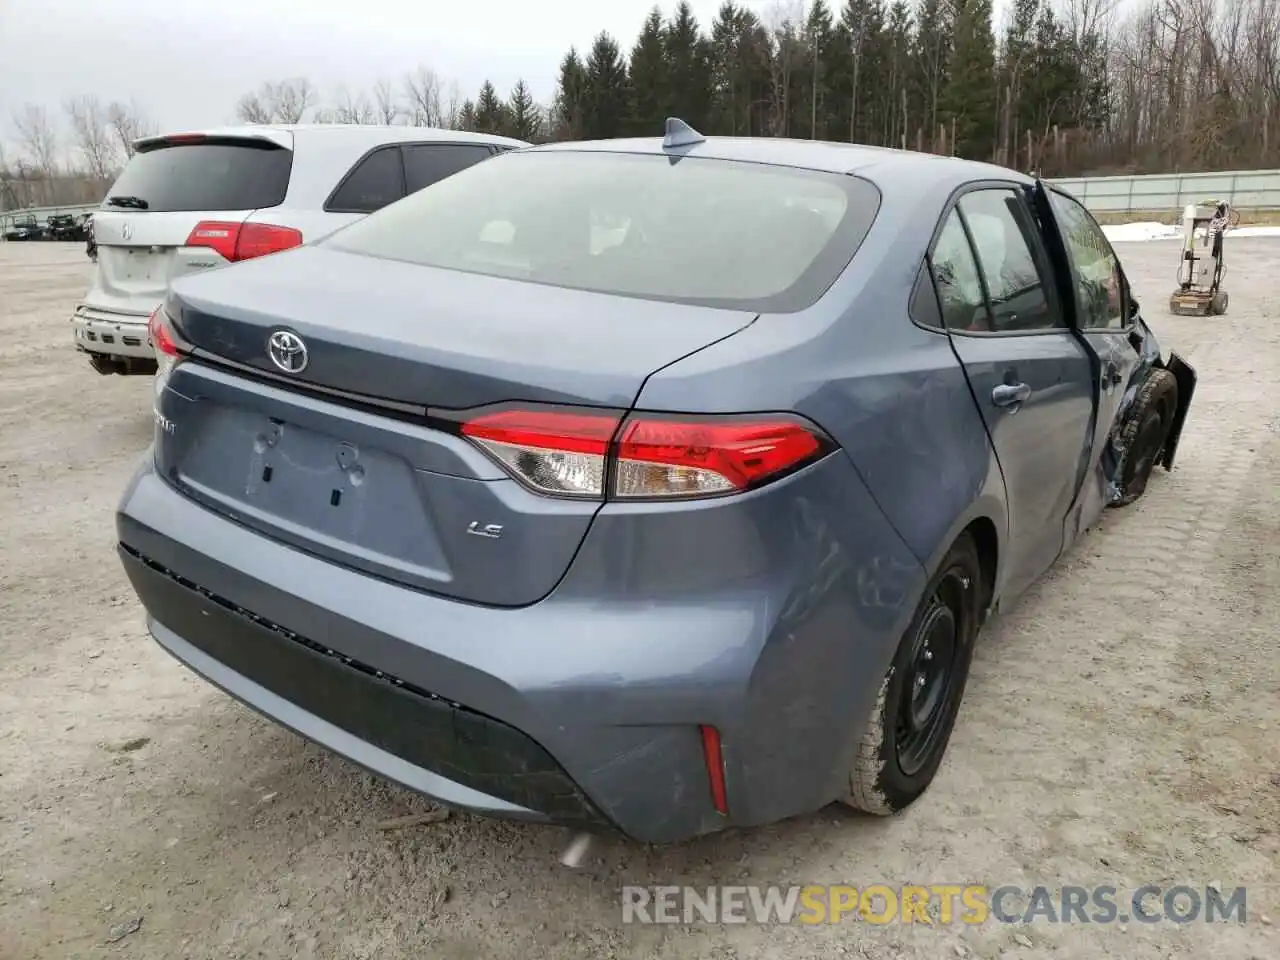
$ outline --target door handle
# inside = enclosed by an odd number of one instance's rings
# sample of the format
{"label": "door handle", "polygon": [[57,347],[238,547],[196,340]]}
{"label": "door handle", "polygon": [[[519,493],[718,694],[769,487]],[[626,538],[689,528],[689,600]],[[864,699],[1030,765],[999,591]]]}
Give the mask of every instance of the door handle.
{"label": "door handle", "polygon": [[1032,391],[1029,385],[1025,383],[999,384],[992,389],[992,402],[997,406],[1004,407],[1015,406],[1025,401],[1031,395]]}
{"label": "door handle", "polygon": [[1112,386],[1119,385],[1122,380],[1122,375],[1120,369],[1116,364],[1112,363],[1108,365],[1106,373],[1108,381]]}

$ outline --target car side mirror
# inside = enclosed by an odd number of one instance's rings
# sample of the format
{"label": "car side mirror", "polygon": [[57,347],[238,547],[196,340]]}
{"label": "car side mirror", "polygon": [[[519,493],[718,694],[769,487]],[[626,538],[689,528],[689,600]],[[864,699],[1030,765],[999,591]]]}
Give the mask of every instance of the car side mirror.
{"label": "car side mirror", "polygon": [[1130,294],[1128,301],[1128,309],[1127,320],[1132,321],[1138,319],[1140,315],[1141,310],[1139,301]]}

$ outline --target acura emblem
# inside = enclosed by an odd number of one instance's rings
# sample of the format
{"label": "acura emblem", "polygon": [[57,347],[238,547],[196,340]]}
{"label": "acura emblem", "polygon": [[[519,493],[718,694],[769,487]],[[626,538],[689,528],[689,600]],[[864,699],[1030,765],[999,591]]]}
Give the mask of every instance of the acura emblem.
{"label": "acura emblem", "polygon": [[120,230],[122,239],[127,240],[131,239],[132,235],[132,228],[129,222],[124,222],[121,226]]}
{"label": "acura emblem", "polygon": [[309,359],[306,344],[295,334],[286,330],[280,330],[271,334],[268,340],[267,351],[272,362],[282,371],[294,374],[299,373],[305,369]]}

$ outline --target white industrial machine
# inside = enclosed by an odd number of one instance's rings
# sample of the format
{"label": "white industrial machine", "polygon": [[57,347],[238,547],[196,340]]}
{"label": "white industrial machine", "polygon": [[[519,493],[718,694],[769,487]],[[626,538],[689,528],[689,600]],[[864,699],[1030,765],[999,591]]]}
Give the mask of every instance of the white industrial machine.
{"label": "white industrial machine", "polygon": [[1183,242],[1178,272],[1178,287],[1170,297],[1170,311],[1176,315],[1203,316],[1226,314],[1229,296],[1221,286],[1225,270],[1223,258],[1223,240],[1225,232],[1235,223],[1229,202],[1221,201],[1204,201],[1187,205],[1183,214]]}

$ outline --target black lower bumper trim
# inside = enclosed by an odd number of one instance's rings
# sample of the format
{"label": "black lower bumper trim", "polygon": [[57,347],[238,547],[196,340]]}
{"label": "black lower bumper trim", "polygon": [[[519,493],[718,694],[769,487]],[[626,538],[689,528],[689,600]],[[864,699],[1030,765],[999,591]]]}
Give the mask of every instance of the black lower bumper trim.
{"label": "black lower bumper trim", "polygon": [[564,770],[539,744],[509,725],[442,698],[351,659],[258,616],[168,570],[121,543],[118,553],[149,615],[189,643],[242,676],[312,714],[409,763],[496,798],[542,813],[556,822],[594,827],[609,826]]}

